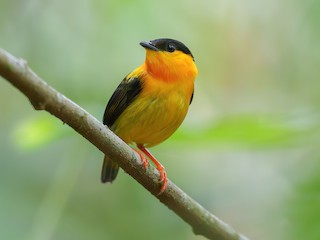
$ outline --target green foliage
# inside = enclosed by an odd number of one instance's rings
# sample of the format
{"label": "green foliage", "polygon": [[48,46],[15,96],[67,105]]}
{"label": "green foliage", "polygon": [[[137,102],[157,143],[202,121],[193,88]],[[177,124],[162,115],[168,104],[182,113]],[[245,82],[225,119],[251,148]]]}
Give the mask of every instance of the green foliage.
{"label": "green foliage", "polygon": [[308,164],[304,169],[303,173],[299,174],[303,176],[302,180],[297,181],[294,185],[294,191],[292,195],[288,200],[288,218],[291,219],[290,226],[290,232],[288,235],[292,240],[299,239],[318,239],[320,235],[320,228],[319,230],[320,220],[319,218],[320,212],[319,204],[320,200],[320,180],[319,171],[320,169],[319,158],[316,159],[317,164],[312,165]]}
{"label": "green foliage", "polygon": [[186,141],[190,141],[202,144],[209,143],[211,146],[217,144],[236,144],[242,146],[252,146],[262,147],[266,146],[273,147],[280,147],[293,141],[299,136],[307,132],[306,130],[303,131],[289,126],[284,122],[271,116],[243,115],[238,116],[229,116],[219,120],[212,126],[202,129],[185,129],[185,131],[180,131],[174,135],[174,140]]}
{"label": "green foliage", "polygon": [[51,116],[47,115],[39,117],[36,116],[30,119],[24,119],[24,121],[17,124],[15,129],[13,133],[13,138],[15,143],[19,147],[25,149],[38,149],[64,136],[63,131],[66,129],[61,127],[61,123],[59,124],[58,120]]}

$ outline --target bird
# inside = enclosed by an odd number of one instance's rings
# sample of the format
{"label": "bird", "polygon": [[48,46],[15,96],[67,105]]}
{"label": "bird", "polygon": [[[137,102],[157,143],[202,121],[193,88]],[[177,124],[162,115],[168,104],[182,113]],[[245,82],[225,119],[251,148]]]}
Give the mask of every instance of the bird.
{"label": "bird", "polygon": [[[144,169],[149,163],[147,157],[154,163],[160,175],[159,183],[161,183],[159,194],[164,192],[168,184],[167,174],[164,167],[151,153],[148,149],[161,143],[171,136],[178,128],[184,120],[193,99],[194,91],[194,84],[198,71],[192,54],[188,47],[180,41],[168,38],[160,38],[153,40],[140,42],[140,44],[146,51],[145,61],[124,78],[114,92],[107,104],[103,117],[103,124],[105,125],[126,143],[130,145],[137,145],[132,149],[137,152],[143,163]],[[105,155],[102,168],[101,177],[101,183],[113,182],[118,174],[119,166],[117,163]]]}

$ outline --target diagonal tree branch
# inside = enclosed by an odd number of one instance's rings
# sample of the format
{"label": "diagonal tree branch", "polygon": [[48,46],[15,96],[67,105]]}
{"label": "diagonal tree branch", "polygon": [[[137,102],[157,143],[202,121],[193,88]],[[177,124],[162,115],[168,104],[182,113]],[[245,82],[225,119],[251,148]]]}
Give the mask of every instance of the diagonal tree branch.
{"label": "diagonal tree branch", "polygon": [[71,127],[94,145],[100,150],[114,160],[130,175],[134,178],[164,204],[173,211],[191,226],[195,234],[200,234],[210,239],[219,240],[248,240],[246,237],[238,233],[228,225],[209,212],[169,180],[167,188],[162,195],[157,196],[159,189],[159,175],[153,166],[148,166],[146,170],[141,167],[141,161],[135,152],[126,144],[99,121],[79,106],[50,86],[33,72],[28,66],[26,61],[22,59],[18,59],[2,49],[0,49],[0,75],[27,96],[33,107],[37,110],[45,110],[60,119]]}

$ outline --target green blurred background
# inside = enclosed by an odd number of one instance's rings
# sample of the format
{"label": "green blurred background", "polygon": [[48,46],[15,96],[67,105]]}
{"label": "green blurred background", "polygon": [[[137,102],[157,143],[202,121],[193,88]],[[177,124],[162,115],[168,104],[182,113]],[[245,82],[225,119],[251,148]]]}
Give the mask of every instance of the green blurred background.
{"label": "green blurred background", "polygon": [[[269,240],[320,239],[320,120],[319,108],[320,104],[320,1],[277,0],[181,1],[128,1],[82,0],[78,1],[2,0],[0,4],[0,46],[15,55],[26,59],[33,70],[50,84],[100,119],[110,96],[123,77],[144,60],[144,49],[139,46],[139,41],[165,37],[175,38],[182,41],[191,49],[199,69],[194,99],[187,118],[177,133],[164,143],[151,150],[166,167],[169,178],[213,213],[252,239]],[[57,239],[174,239],[199,240],[205,238],[193,235],[192,229],[122,171],[112,185],[100,185],[99,178],[103,154],[68,127],[45,112],[35,112],[25,97],[5,81],[0,79],[0,239],[52,240]]]}

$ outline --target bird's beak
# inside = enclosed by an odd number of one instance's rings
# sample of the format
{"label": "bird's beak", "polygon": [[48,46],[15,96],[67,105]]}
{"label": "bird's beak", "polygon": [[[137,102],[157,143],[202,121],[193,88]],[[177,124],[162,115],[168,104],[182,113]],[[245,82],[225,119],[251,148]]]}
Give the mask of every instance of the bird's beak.
{"label": "bird's beak", "polygon": [[159,49],[155,46],[153,45],[151,41],[143,41],[139,43],[141,44],[140,45],[146,49],[152,50],[154,51],[158,51]]}

